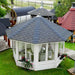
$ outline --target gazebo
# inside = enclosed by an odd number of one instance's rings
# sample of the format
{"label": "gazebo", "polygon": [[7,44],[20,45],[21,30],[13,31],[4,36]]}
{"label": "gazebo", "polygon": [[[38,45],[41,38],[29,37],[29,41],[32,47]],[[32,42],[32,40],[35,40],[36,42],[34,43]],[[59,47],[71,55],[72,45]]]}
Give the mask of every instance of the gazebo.
{"label": "gazebo", "polygon": [[33,10],[27,13],[30,15],[31,15],[32,18],[38,15],[42,16],[43,17],[49,19],[47,20],[51,20],[51,17],[55,15],[54,14],[41,6],[40,8]]}
{"label": "gazebo", "polygon": [[11,28],[6,31],[9,39],[10,39],[12,43],[13,53],[14,58],[17,66],[23,67],[27,69],[36,70],[34,71],[41,70],[55,68],[59,65],[62,60],[61,56],[64,52],[64,47],[65,47],[64,45],[66,44],[64,44],[67,39],[71,34],[72,36],[72,33],[65,29],[59,26],[54,23],[53,23],[42,17],[38,16],[34,18],[33,18],[30,20],[26,22],[16,25],[15,26]]}
{"label": "gazebo", "polygon": [[62,17],[58,17],[58,23],[64,28],[72,32],[73,32],[73,36],[71,36],[69,37],[69,41],[75,42],[75,2],[73,2],[72,6],[68,12]]}
{"label": "gazebo", "polygon": [[[30,17],[30,16],[28,16],[28,12],[34,10],[35,8],[31,6],[28,6],[28,7],[18,7],[18,8],[13,8],[13,9],[12,8],[10,14],[11,15],[11,20],[10,20],[12,24],[12,27],[13,25],[18,24],[24,22],[27,19],[27,16]],[[27,15],[27,16],[26,16]]]}

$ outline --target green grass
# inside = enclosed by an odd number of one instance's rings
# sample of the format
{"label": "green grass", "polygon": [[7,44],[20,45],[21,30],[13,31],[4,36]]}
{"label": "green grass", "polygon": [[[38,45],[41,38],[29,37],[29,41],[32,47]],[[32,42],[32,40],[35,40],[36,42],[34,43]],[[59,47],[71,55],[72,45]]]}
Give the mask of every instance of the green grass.
{"label": "green grass", "polygon": [[70,75],[67,71],[67,69],[71,68],[72,67],[73,67],[74,62],[68,58],[67,58],[64,60],[62,62],[59,66],[58,68],[54,69],[45,70],[41,71],[35,71],[37,72],[33,71],[28,71],[19,67],[17,67],[14,61],[12,51],[11,49],[8,50],[0,53],[0,75]]}
{"label": "green grass", "polygon": [[67,42],[65,44],[65,48],[66,48],[70,49],[75,50],[75,43]]}

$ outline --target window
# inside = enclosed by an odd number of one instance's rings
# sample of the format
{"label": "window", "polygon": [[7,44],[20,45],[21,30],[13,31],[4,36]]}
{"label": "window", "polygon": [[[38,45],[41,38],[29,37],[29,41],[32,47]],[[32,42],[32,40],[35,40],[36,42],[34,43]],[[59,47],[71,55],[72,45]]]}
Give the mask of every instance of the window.
{"label": "window", "polygon": [[48,43],[48,60],[50,60],[54,59],[54,53],[55,47],[55,43]]}
{"label": "window", "polygon": [[33,62],[34,61],[34,57],[33,53],[32,48],[33,45],[29,44],[27,44],[27,58],[28,60]]}
{"label": "window", "polygon": [[46,44],[42,44],[40,53],[39,54],[39,61],[45,61],[46,49]]}
{"label": "window", "polygon": [[25,43],[20,41],[18,41],[18,47],[19,55],[19,59],[21,59],[25,57]]}
{"label": "window", "polygon": [[25,43],[20,41],[18,43],[18,47],[19,51],[25,50]]}
{"label": "window", "polygon": [[59,55],[62,54],[63,50],[63,42],[59,42],[59,51],[58,49]]}

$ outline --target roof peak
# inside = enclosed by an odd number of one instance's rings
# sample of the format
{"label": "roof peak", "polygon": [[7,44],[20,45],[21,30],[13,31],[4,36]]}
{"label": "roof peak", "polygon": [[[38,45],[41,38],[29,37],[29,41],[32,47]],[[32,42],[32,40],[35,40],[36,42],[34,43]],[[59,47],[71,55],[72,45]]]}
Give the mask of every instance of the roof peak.
{"label": "roof peak", "polygon": [[15,40],[27,42],[35,44],[46,43],[50,42],[54,42],[65,41],[71,34],[72,33],[63,28],[59,26],[54,23],[53,23],[42,17],[37,17],[30,19],[30,20],[25,23],[25,22],[18,25],[16,25],[10,29],[8,30],[7,31],[8,38]]}

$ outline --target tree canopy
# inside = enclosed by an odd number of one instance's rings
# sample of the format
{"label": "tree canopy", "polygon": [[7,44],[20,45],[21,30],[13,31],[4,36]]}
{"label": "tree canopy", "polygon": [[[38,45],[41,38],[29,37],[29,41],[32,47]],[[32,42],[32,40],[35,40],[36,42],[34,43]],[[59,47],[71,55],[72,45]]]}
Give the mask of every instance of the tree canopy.
{"label": "tree canopy", "polygon": [[[61,17],[67,13],[70,8],[72,4],[73,1],[74,3],[75,0],[56,0],[54,4],[54,6],[56,14],[57,17]],[[61,3],[58,3],[59,2]]]}
{"label": "tree canopy", "polygon": [[8,9],[8,5],[7,0],[0,0],[0,17],[3,17],[6,13],[9,8]]}

